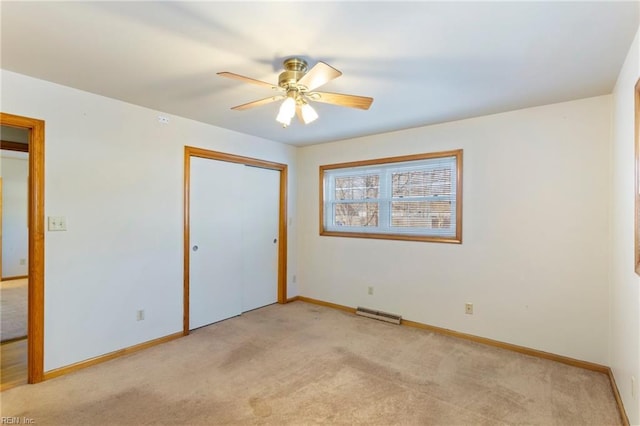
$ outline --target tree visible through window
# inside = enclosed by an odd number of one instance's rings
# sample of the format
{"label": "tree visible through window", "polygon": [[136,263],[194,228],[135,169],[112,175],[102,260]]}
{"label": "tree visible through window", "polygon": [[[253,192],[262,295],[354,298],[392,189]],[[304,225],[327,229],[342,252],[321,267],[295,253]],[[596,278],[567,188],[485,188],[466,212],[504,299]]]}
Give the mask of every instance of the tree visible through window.
{"label": "tree visible through window", "polygon": [[374,175],[336,177],[335,182],[335,200],[340,201],[336,204],[335,219],[335,223],[340,226],[378,226],[378,204],[374,202],[368,202],[365,200],[377,199],[379,192],[379,175]]}
{"label": "tree visible through window", "polygon": [[322,183],[321,198],[322,208],[320,234],[374,238],[461,242],[461,176],[462,150],[439,153],[425,154],[322,166],[320,167]]}

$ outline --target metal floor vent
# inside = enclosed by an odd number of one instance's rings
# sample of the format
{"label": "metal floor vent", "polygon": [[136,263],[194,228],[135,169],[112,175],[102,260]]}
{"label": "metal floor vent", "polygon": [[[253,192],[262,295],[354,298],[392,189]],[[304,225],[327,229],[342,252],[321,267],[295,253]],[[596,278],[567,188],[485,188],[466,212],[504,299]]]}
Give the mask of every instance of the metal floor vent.
{"label": "metal floor vent", "polygon": [[356,314],[362,316],[396,324],[400,325],[402,318],[400,315],[392,314],[383,312],[361,307],[357,307]]}

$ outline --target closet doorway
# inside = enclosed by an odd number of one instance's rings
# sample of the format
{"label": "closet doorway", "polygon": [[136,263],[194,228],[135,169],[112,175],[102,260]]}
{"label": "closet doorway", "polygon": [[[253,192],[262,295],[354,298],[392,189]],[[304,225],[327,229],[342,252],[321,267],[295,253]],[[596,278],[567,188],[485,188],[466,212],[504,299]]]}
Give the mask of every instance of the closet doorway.
{"label": "closet doorway", "polygon": [[184,334],[192,330],[275,302],[286,303],[286,165],[195,148],[185,147],[185,274],[184,309],[185,315]]}

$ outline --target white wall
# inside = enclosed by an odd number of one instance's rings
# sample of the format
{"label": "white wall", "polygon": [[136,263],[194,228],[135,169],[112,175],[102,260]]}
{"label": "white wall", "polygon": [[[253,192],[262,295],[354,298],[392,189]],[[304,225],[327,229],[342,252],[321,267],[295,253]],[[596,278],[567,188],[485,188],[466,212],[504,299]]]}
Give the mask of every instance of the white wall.
{"label": "white wall", "polygon": [[[2,70],[2,111],[45,120],[45,210],[47,216],[66,216],[68,232],[46,232],[45,242],[45,371],[67,365],[182,330],[183,242],[183,147],[187,145],[289,164],[289,217],[295,216],[295,149],[289,146],[229,131],[171,115],[169,125],[157,123],[159,112]],[[289,251],[295,252],[293,225],[289,231]],[[290,256],[289,276],[296,273],[295,256]],[[145,320],[136,322],[137,309],[145,309]],[[290,296],[298,294],[290,285]]]}
{"label": "white wall", "polygon": [[0,162],[0,175],[2,179],[2,277],[10,277],[23,276],[28,274],[28,239],[27,212],[28,200],[27,196],[28,164],[28,153],[16,152],[2,150]]}
{"label": "white wall", "polygon": [[[634,273],[634,184],[635,177],[634,164],[634,87],[640,75],[640,50],[639,31],[632,45],[620,74],[613,93],[613,133],[612,158],[611,242],[611,291],[610,300],[611,322],[610,363],[628,416],[631,424],[640,424],[640,406],[638,394],[640,390],[640,277]],[[636,377],[636,395],[633,399],[631,392],[631,376]]]}
{"label": "white wall", "polygon": [[[608,298],[608,214],[609,170],[611,96],[593,98],[339,142],[302,148],[298,156],[299,180],[298,192],[300,293],[305,296],[349,306],[363,306],[399,314],[407,319],[606,365],[609,317]],[[454,149],[464,148],[463,185],[463,245],[318,236],[318,166],[325,164]],[[464,302],[474,302],[474,315],[464,315]],[[367,286],[374,286],[374,296],[367,295]]]}

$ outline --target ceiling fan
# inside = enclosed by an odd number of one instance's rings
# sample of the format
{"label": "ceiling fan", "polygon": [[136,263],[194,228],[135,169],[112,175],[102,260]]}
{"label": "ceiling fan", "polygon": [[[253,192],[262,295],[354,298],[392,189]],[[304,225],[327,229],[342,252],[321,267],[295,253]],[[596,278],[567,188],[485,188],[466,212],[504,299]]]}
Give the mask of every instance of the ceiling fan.
{"label": "ceiling fan", "polygon": [[259,100],[232,107],[233,110],[244,110],[278,101],[284,100],[279,110],[276,120],[285,127],[289,126],[294,115],[298,116],[299,120],[305,124],[309,124],[318,118],[318,114],[311,106],[309,102],[313,101],[360,109],[367,110],[373,102],[373,98],[353,95],[315,91],[315,89],[342,75],[341,72],[323,62],[318,62],[307,72],[308,66],[307,62],[300,58],[292,57],[283,61],[284,71],[279,76],[277,85],[229,72],[217,72],[221,76],[260,86],[267,87],[278,92],[278,94]]}

